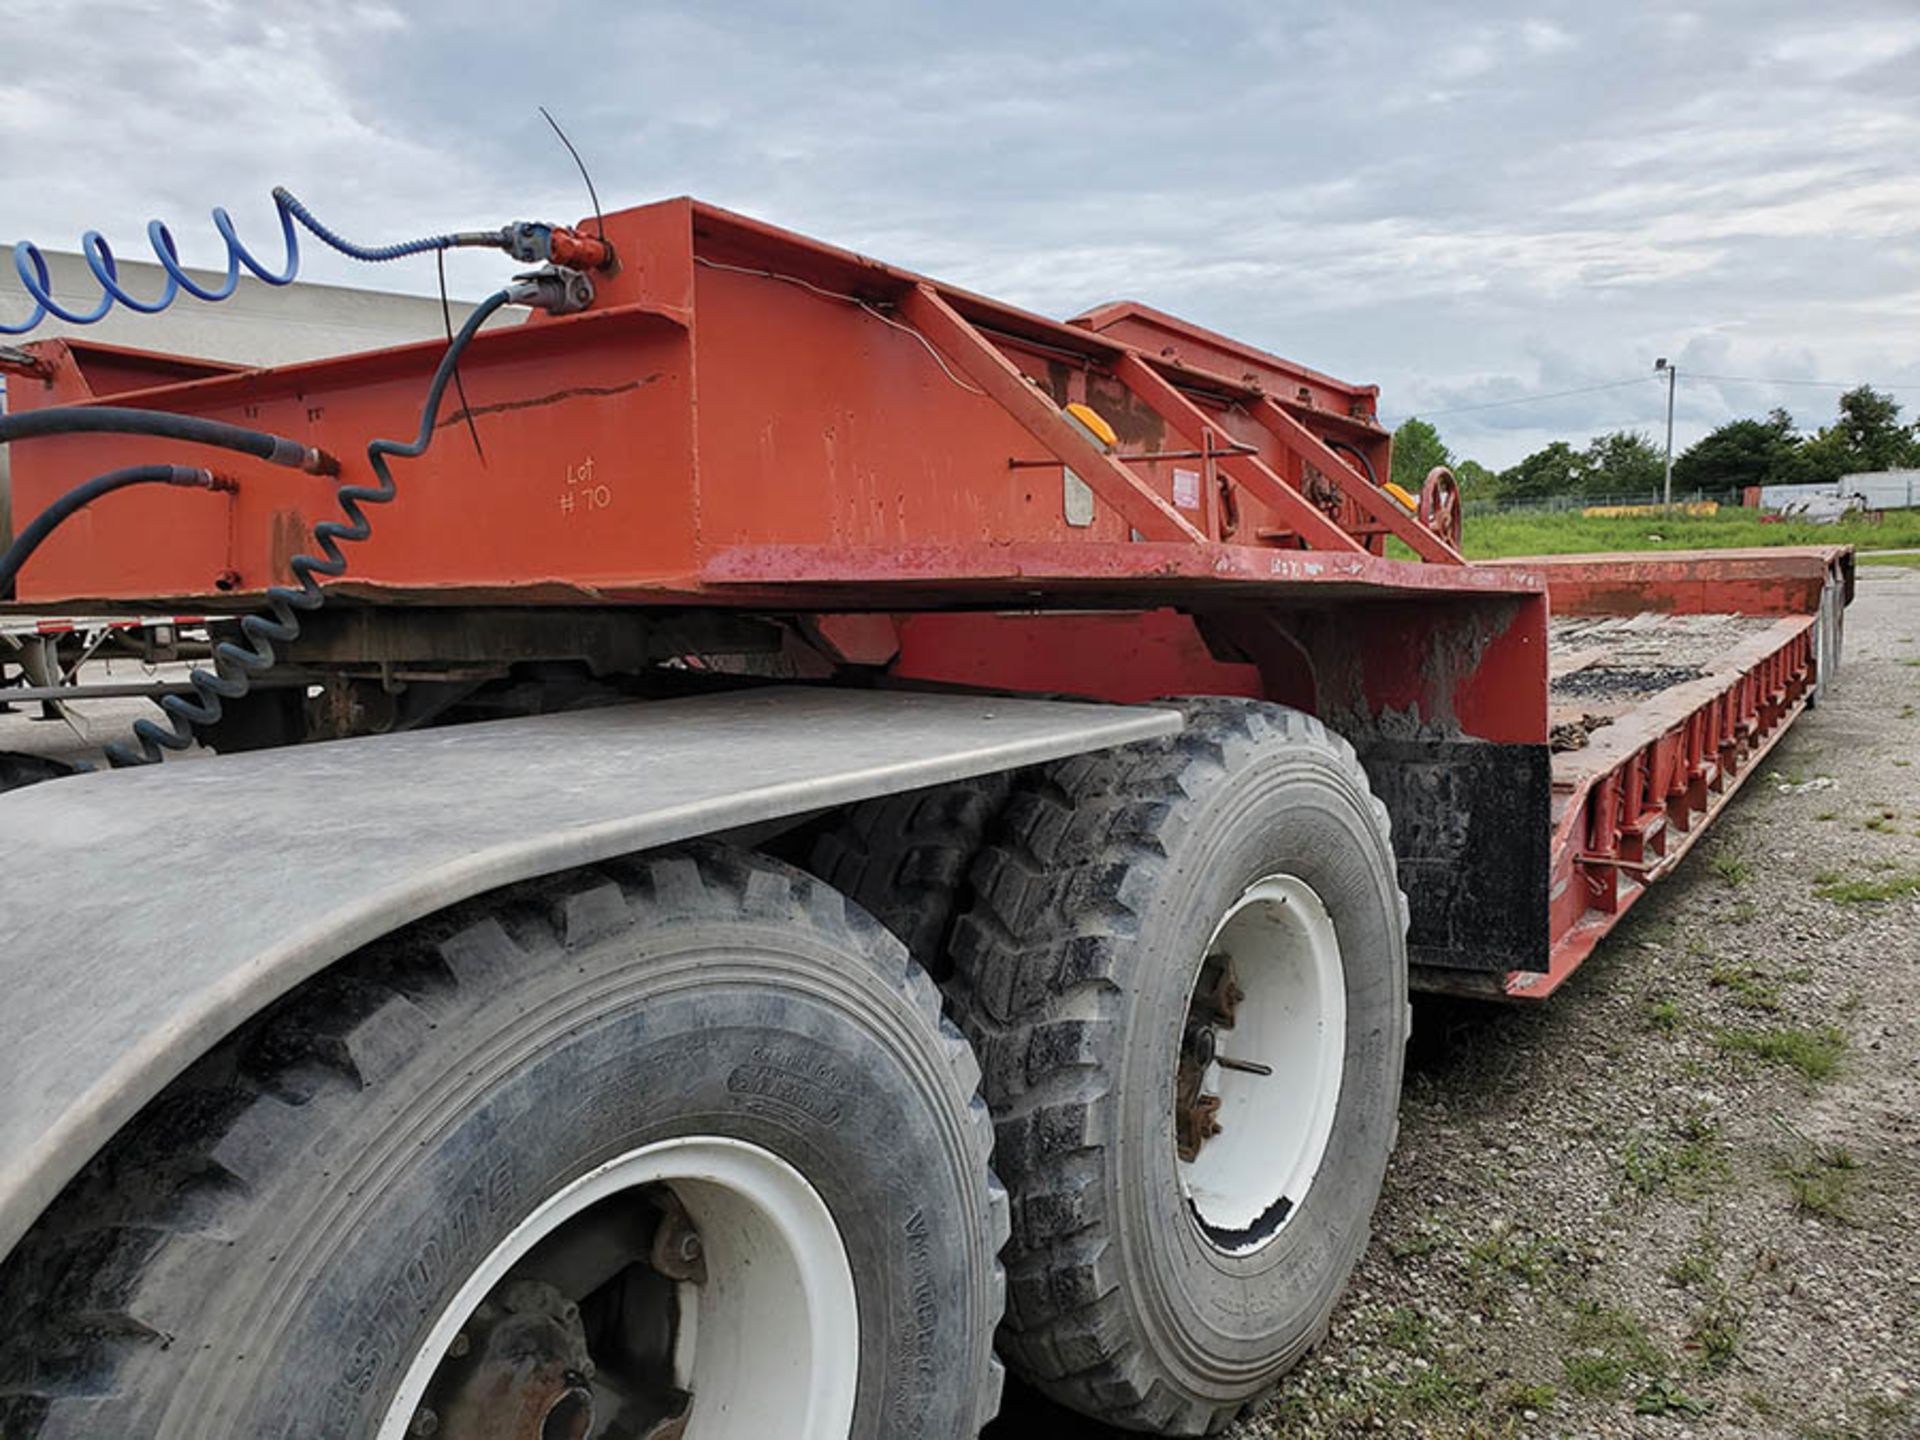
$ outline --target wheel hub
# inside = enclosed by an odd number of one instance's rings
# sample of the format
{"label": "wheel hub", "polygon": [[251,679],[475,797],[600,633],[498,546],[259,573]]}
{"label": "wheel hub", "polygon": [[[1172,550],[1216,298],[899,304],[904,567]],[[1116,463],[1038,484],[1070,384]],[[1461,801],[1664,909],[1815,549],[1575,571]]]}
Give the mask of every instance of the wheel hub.
{"label": "wheel hub", "polygon": [[754,1440],[774,1433],[800,1440],[843,1440],[850,1425],[859,1354],[859,1330],[851,1270],[831,1213],[800,1172],[759,1146],[720,1137],[689,1137],[642,1148],[575,1181],[536,1209],[479,1267],[436,1323],[391,1404],[378,1440],[439,1436],[444,1440],[675,1440],[690,1427],[713,1440]]}
{"label": "wheel hub", "polygon": [[444,1435],[459,1440],[583,1440],[592,1430],[595,1406],[589,1384],[595,1373],[578,1307],[550,1283],[512,1279],[497,1287],[475,1310],[469,1322],[454,1339],[409,1430],[416,1436]]}
{"label": "wheel hub", "polygon": [[1341,1085],[1345,1047],[1345,983],[1337,933],[1316,892],[1297,876],[1271,875],[1251,884],[1228,910],[1210,940],[1192,987],[1175,1076],[1174,1135],[1181,1188],[1194,1222],[1210,1245],[1231,1254],[1247,1254],[1270,1242],[1299,1207],[1326,1151]]}
{"label": "wheel hub", "polygon": [[1232,1029],[1236,1006],[1245,997],[1234,977],[1232,956],[1224,954],[1208,956],[1190,1002],[1177,1074],[1176,1135],[1180,1159],[1191,1164],[1207,1141],[1222,1131],[1218,1120],[1220,1096],[1203,1092],[1209,1070],[1218,1062],[1218,1029]]}

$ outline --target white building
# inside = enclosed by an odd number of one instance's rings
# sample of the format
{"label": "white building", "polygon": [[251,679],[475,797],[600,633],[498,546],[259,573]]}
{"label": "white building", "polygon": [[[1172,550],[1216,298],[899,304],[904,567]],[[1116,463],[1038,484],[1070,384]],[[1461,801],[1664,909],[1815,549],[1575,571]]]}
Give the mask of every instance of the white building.
{"label": "white building", "polygon": [[1920,508],[1920,469],[1898,469],[1885,471],[1848,474],[1835,482],[1760,486],[1759,505],[1766,509],[1798,512],[1810,506],[1822,512],[1858,508],[1877,510]]}

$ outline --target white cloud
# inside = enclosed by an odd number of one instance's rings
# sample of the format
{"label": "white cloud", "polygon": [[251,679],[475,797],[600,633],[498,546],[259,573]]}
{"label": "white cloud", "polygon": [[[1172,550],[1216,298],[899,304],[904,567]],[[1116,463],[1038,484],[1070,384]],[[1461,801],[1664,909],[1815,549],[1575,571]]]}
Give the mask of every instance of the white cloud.
{"label": "white cloud", "polygon": [[1817,23],[1798,26],[1766,45],[1762,52],[1765,63],[1796,75],[1810,76],[1824,83],[1842,80],[1870,68],[1906,57],[1920,47],[1920,16],[1891,17],[1884,15],[1854,20],[1825,13]]}
{"label": "white cloud", "polygon": [[1522,22],[1519,28],[1520,39],[1528,50],[1539,55],[1559,53],[1574,48],[1576,42],[1573,36],[1559,25],[1542,19],[1532,18]]}

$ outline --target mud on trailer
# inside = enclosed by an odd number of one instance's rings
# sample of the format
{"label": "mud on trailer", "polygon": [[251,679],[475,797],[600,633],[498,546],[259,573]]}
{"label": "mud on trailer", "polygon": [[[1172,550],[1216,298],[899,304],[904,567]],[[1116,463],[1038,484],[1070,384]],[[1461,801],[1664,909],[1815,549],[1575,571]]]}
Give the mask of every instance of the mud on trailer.
{"label": "mud on trailer", "polygon": [[[9,1073],[0,1108],[0,1429],[10,1436],[972,1436],[997,1408],[1003,1363],[1069,1407],[1148,1434],[1218,1430],[1315,1344],[1363,1246],[1395,1130],[1411,988],[1544,998],[1697,836],[1836,667],[1852,557],[1843,549],[1465,564],[1450,477],[1437,473],[1411,507],[1392,493],[1375,395],[1133,303],[1059,323],[683,198],[607,216],[603,231],[517,226],[479,237],[544,267],[501,295],[536,307],[524,326],[258,372],[64,339],[8,350],[16,512],[28,522],[6,563],[12,613],[204,615],[216,660],[103,770],[0,795],[0,1045]],[[196,765],[145,764],[199,737],[221,753]]]}

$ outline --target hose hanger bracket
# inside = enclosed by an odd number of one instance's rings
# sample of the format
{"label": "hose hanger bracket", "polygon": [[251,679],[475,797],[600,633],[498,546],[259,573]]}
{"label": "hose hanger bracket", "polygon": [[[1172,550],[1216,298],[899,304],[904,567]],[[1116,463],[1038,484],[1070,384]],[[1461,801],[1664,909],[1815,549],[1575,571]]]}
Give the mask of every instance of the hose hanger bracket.
{"label": "hose hanger bracket", "polygon": [[597,294],[591,276],[581,271],[551,264],[539,270],[517,276],[507,292],[512,302],[540,309],[556,316],[577,313],[590,308]]}

